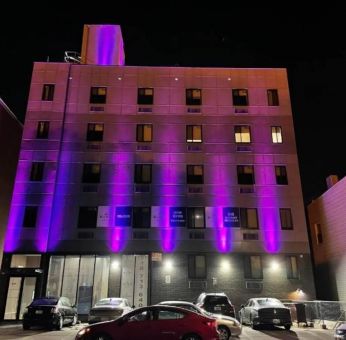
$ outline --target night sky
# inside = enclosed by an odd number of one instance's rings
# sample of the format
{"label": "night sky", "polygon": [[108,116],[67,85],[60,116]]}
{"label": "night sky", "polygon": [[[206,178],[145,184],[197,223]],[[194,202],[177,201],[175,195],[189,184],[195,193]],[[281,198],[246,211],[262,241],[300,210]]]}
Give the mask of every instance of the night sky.
{"label": "night sky", "polygon": [[226,8],[220,1],[217,9],[211,6],[203,8],[197,1],[193,7],[167,5],[163,8],[139,7],[134,4],[131,9],[119,7],[117,2],[95,2],[93,7],[86,2],[61,2],[55,3],[36,1],[28,4],[14,2],[1,11],[0,29],[1,49],[0,96],[20,119],[24,122],[26,105],[33,63],[35,61],[63,61],[64,50],[80,51],[81,47],[83,24],[120,24],[122,28],[127,65],[222,67],[284,67],[288,69],[288,74],[304,197],[306,204],[326,190],[325,179],[329,174],[337,174],[341,179],[346,173],[346,158],[344,152],[346,131],[344,127],[346,87],[346,12],[329,3],[323,7],[299,8],[276,2],[270,7],[248,7],[230,2]]}

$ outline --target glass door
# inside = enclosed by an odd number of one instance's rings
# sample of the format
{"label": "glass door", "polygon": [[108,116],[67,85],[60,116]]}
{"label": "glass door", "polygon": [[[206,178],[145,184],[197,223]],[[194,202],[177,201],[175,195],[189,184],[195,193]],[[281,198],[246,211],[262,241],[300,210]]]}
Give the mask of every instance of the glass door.
{"label": "glass door", "polygon": [[23,316],[24,309],[30,304],[34,297],[36,282],[36,277],[10,277],[6,303],[4,319],[7,320],[21,320]]}

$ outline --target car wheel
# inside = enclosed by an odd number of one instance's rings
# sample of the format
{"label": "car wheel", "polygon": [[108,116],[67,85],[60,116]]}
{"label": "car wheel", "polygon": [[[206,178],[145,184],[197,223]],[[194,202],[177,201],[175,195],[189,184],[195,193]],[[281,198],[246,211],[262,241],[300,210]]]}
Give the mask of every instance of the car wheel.
{"label": "car wheel", "polygon": [[63,319],[62,315],[59,319],[57,324],[56,327],[57,330],[61,330],[63,326]]}
{"label": "car wheel", "polygon": [[231,334],[230,330],[225,326],[220,326],[218,327],[219,335],[219,339],[222,340],[228,340],[230,338]]}
{"label": "car wheel", "polygon": [[284,326],[286,330],[290,330],[291,329],[291,325],[286,325]]}
{"label": "car wheel", "polygon": [[24,323],[23,324],[23,330],[29,330],[30,328],[30,326],[28,324]]}
{"label": "car wheel", "polygon": [[71,323],[71,326],[75,326],[77,322],[77,315],[75,315],[74,314],[73,319]]}
{"label": "car wheel", "polygon": [[97,334],[93,336],[92,339],[93,340],[111,340],[113,339],[109,336],[105,334]]}
{"label": "car wheel", "polygon": [[186,335],[181,339],[186,340],[201,340],[200,336],[199,336],[196,334],[190,334]]}
{"label": "car wheel", "polygon": [[254,323],[251,315],[250,318],[250,325],[252,329],[256,330],[257,328],[257,327]]}

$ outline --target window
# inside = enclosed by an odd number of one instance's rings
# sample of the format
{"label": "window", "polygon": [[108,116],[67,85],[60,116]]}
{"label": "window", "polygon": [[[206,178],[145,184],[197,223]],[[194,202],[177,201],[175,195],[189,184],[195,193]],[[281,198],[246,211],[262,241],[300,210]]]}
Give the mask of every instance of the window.
{"label": "window", "polygon": [[260,256],[253,255],[251,256],[247,256],[245,257],[244,270],[244,275],[246,279],[262,279],[263,277],[262,265],[261,258]]}
{"label": "window", "polygon": [[42,255],[31,255],[13,254],[11,258],[11,263],[10,267],[13,268],[40,268],[41,256]]}
{"label": "window", "polygon": [[43,177],[44,167],[45,163],[43,162],[33,162],[31,168],[30,181],[42,181]]}
{"label": "window", "polygon": [[135,228],[150,228],[151,224],[151,208],[149,207],[133,207],[133,217],[132,221],[133,221],[132,227]]}
{"label": "window", "polygon": [[272,126],[271,128],[272,138],[272,142],[275,144],[282,143],[282,128],[279,126]]}
{"label": "window", "polygon": [[269,89],[267,90],[268,106],[279,106],[279,102],[278,91],[277,89]]}
{"label": "window", "polygon": [[44,84],[43,86],[42,97],[42,101],[53,101],[54,97],[55,84]]}
{"label": "window", "polygon": [[255,183],[254,170],[253,166],[249,165],[238,165],[237,168],[237,170],[238,184],[242,184],[245,185],[250,184],[250,185]]}
{"label": "window", "polygon": [[49,121],[39,121],[37,127],[37,131],[36,138],[41,139],[46,139],[48,138],[49,130]]}
{"label": "window", "polygon": [[139,105],[151,105],[153,104],[154,90],[153,88],[138,88],[138,92],[137,103]]}
{"label": "window", "polygon": [[184,318],[185,314],[184,313],[168,310],[159,310],[158,313],[157,319],[160,320],[173,320],[180,319]]}
{"label": "window", "polygon": [[103,140],[104,124],[100,123],[88,123],[87,130],[87,136],[86,140],[89,141],[101,141]]}
{"label": "window", "polygon": [[292,218],[291,209],[287,208],[280,208],[280,215],[281,225],[281,229],[286,230],[292,230],[293,228],[293,223]]}
{"label": "window", "polygon": [[138,184],[150,184],[152,180],[152,165],[150,164],[135,164],[135,183]]}
{"label": "window", "polygon": [[297,257],[295,256],[289,256],[287,257],[286,258],[287,279],[297,279],[299,278],[298,265]]}
{"label": "window", "polygon": [[206,278],[206,259],[204,255],[189,255],[188,258],[188,278],[191,279],[201,279]]}
{"label": "window", "polygon": [[83,171],[82,182],[85,183],[99,183],[100,181],[101,168],[101,164],[97,163],[87,163],[83,165]]}
{"label": "window", "polygon": [[23,227],[26,228],[35,228],[36,226],[37,217],[38,211],[38,207],[36,206],[26,206],[25,208],[23,222]]}
{"label": "window", "polygon": [[202,105],[202,90],[200,89],[186,89],[186,105]]}
{"label": "window", "polygon": [[98,207],[92,206],[94,207],[85,207],[85,206],[79,208],[78,224],[78,228],[96,228],[97,223]]}
{"label": "window", "polygon": [[248,90],[246,89],[234,89],[232,90],[233,104],[235,106],[247,106],[248,104]]}
{"label": "window", "polygon": [[250,126],[244,125],[242,126],[236,126],[234,127],[235,137],[235,142],[238,143],[251,143],[251,135]]}
{"label": "window", "polygon": [[152,133],[153,129],[152,124],[137,124],[136,137],[137,142],[152,142]]}
{"label": "window", "polygon": [[186,128],[186,142],[198,143],[202,142],[202,126],[200,125],[187,125]]}
{"label": "window", "polygon": [[203,169],[203,165],[187,165],[187,184],[203,184],[204,182]]}
{"label": "window", "polygon": [[317,245],[323,243],[323,238],[321,224],[316,224],[318,223],[314,224],[314,226],[316,241]]}
{"label": "window", "polygon": [[202,207],[191,207],[187,209],[187,216],[188,228],[195,228],[199,229],[201,228],[205,228],[205,215],[204,208]]}
{"label": "window", "polygon": [[107,88],[105,87],[91,87],[90,96],[90,103],[95,104],[105,104],[106,102]]}
{"label": "window", "polygon": [[258,229],[258,222],[257,209],[255,208],[240,208],[240,223],[242,228],[251,229]]}
{"label": "window", "polygon": [[276,180],[276,184],[281,185],[287,185],[288,183],[286,168],[285,166],[275,166],[275,172]]}

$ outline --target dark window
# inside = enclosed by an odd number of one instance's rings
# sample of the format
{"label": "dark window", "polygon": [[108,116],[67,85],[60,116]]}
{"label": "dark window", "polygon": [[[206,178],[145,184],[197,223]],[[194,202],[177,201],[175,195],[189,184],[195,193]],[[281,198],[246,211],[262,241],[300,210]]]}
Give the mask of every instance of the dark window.
{"label": "dark window", "polygon": [[138,184],[150,184],[152,180],[152,165],[150,164],[135,164],[135,183]]}
{"label": "dark window", "polygon": [[187,184],[203,184],[204,182],[203,169],[203,165],[187,165]]}
{"label": "dark window", "polygon": [[286,168],[285,166],[275,166],[275,169],[276,183],[280,185],[287,185],[288,183]]}
{"label": "dark window", "polygon": [[49,121],[39,121],[37,127],[37,131],[36,138],[41,139],[46,139],[48,138],[49,130]]}
{"label": "dark window", "polygon": [[87,163],[83,165],[83,171],[82,182],[85,183],[99,183],[100,181],[101,168],[101,164],[97,163]]}
{"label": "dark window", "polygon": [[132,221],[133,221],[132,227],[135,228],[150,228],[151,224],[151,208],[149,207],[133,207],[133,217]]}
{"label": "dark window", "polygon": [[170,310],[160,310],[158,311],[157,320],[171,320],[182,319],[186,316],[185,315],[184,313]]}
{"label": "dark window", "polygon": [[293,223],[292,218],[291,209],[287,208],[280,208],[280,215],[281,225],[281,229],[286,230],[292,230],[293,228]]}
{"label": "dark window", "polygon": [[202,90],[200,89],[186,89],[186,105],[202,105]]}
{"label": "dark window", "polygon": [[25,208],[23,222],[23,227],[26,228],[35,228],[36,226],[37,217],[38,211],[38,207],[36,206],[26,206]]}
{"label": "dark window", "polygon": [[136,137],[137,142],[152,142],[152,133],[153,127],[152,129],[152,124],[137,124]]}
{"label": "dark window", "polygon": [[242,228],[249,229],[258,229],[258,222],[257,209],[255,208],[240,208],[240,223]]}
{"label": "dark window", "polygon": [[87,132],[87,136],[86,140],[89,141],[101,141],[103,140],[104,124],[100,123],[88,123]]}
{"label": "dark window", "polygon": [[272,138],[272,142],[275,144],[282,143],[282,128],[279,126],[272,126],[271,128]]}
{"label": "dark window", "polygon": [[235,106],[247,106],[248,104],[248,90],[246,89],[234,89],[232,90],[233,104]]}
{"label": "dark window", "polygon": [[287,256],[286,259],[287,279],[298,279],[299,277],[298,264],[297,257],[295,256]]}
{"label": "dark window", "polygon": [[78,228],[95,228],[97,223],[97,221],[98,207],[80,207],[79,209],[78,224]]}
{"label": "dark window", "polygon": [[239,184],[243,184],[245,185],[250,184],[250,185],[255,183],[254,170],[253,166],[249,165],[238,165],[237,168],[238,185]]}
{"label": "dark window", "polygon": [[44,166],[45,163],[43,162],[33,162],[31,168],[30,181],[42,181],[43,178]]}
{"label": "dark window", "polygon": [[204,208],[202,207],[191,207],[187,209],[187,215],[188,228],[205,228],[205,215]]}
{"label": "dark window", "polygon": [[104,104],[106,103],[107,89],[106,87],[91,87],[90,96],[90,103],[95,104]]}
{"label": "dark window", "polygon": [[42,97],[42,101],[53,101],[54,97],[55,84],[44,84],[43,86]]}
{"label": "dark window", "polygon": [[198,143],[202,142],[202,126],[200,125],[187,125],[186,128],[186,140],[187,142]]}
{"label": "dark window", "polygon": [[154,89],[152,88],[138,88],[138,93],[137,104],[140,105],[152,105],[153,103],[154,93]]}
{"label": "dark window", "polygon": [[262,265],[261,258],[260,256],[254,256],[256,255],[252,256],[245,256],[244,259],[244,277],[247,279],[262,279],[263,277]]}
{"label": "dark window", "polygon": [[234,127],[235,137],[235,142],[238,143],[251,143],[251,133],[250,126],[244,125],[240,125],[242,126],[236,126]]}
{"label": "dark window", "polygon": [[268,106],[278,106],[279,104],[278,90],[276,89],[269,89],[267,90]]}
{"label": "dark window", "polygon": [[321,224],[319,224],[315,223],[314,225],[316,241],[317,245],[323,243],[323,239],[322,232]]}
{"label": "dark window", "polygon": [[206,259],[204,255],[189,255],[188,258],[188,277],[191,279],[201,279],[206,278]]}

